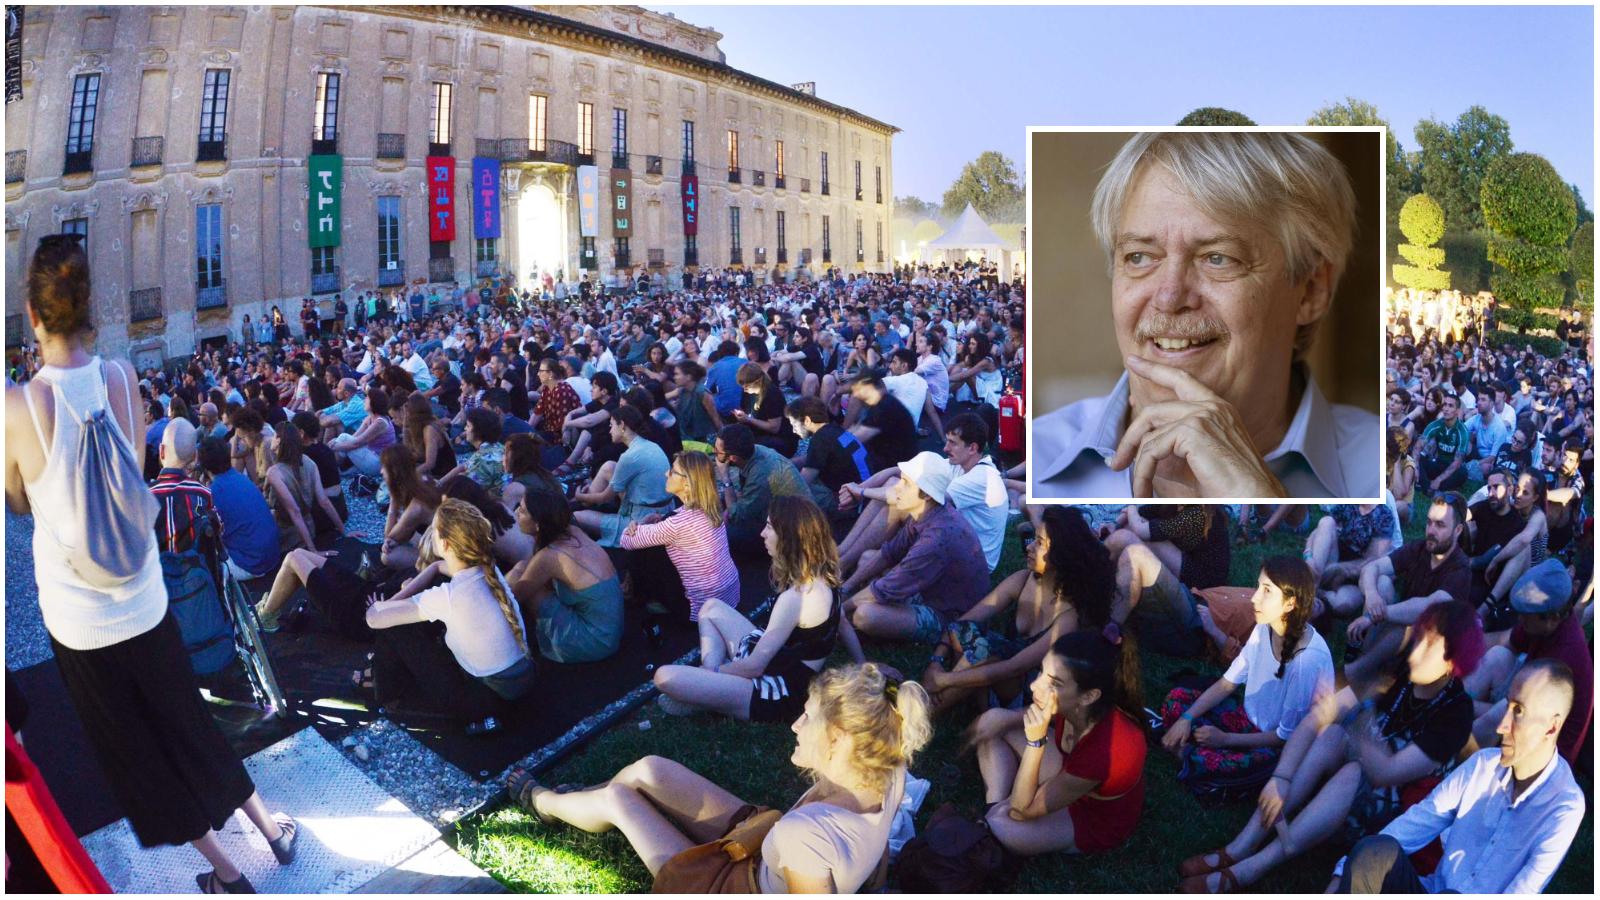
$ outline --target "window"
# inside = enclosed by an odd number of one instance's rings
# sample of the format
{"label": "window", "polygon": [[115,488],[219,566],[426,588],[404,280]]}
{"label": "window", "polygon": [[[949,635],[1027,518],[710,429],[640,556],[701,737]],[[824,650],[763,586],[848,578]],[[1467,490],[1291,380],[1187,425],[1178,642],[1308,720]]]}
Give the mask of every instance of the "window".
{"label": "window", "polygon": [[780,259],[782,261],[786,252],[786,216],[784,211],[780,210],[776,214],[776,244]]}
{"label": "window", "polygon": [[882,166],[875,166],[875,186],[876,202],[882,205],[883,201],[882,172]]}
{"label": "window", "polygon": [[830,217],[825,214],[822,218],[822,250],[824,263],[831,260],[831,240]]}
{"label": "window", "polygon": [[779,140],[775,142],[775,175],[781,181],[784,177],[785,173],[784,156],[784,145],[783,141]]}
{"label": "window", "polygon": [[431,104],[430,143],[447,144],[451,142],[451,111],[453,86],[449,83],[434,82]]}
{"label": "window", "polygon": [[222,287],[222,272],[223,235],[222,230],[222,208],[220,204],[209,204],[196,207],[196,232],[195,249],[197,268],[197,288],[204,289]]}
{"label": "window", "polygon": [[620,268],[631,266],[631,242],[629,237],[614,237],[614,266]]}
{"label": "window", "polygon": [[884,256],[883,229],[883,221],[880,219],[875,222],[875,236],[876,258],[879,263],[883,262]]}
{"label": "window", "polygon": [[695,122],[685,119],[682,123],[682,158],[685,165],[692,164],[695,158]]}
{"label": "window", "polygon": [[203,90],[199,140],[204,143],[222,142],[225,138],[225,130],[231,70],[221,69],[209,69],[205,71]]}
{"label": "window", "polygon": [[855,199],[859,201],[863,199],[862,168],[860,160],[856,160],[854,164],[855,186]]}
{"label": "window", "polygon": [[730,207],[730,249],[736,259],[742,251],[742,244],[740,230],[740,209],[736,207]]}
{"label": "window", "polygon": [[685,235],[685,266],[698,265],[698,247],[696,235]]}
{"label": "window", "polygon": [[475,240],[475,262],[480,263],[494,263],[497,259],[497,240],[492,238],[480,238]]}
{"label": "window", "polygon": [[628,152],[627,127],[627,109],[614,108],[612,151],[614,156],[626,156]]}
{"label": "window", "polygon": [[401,249],[400,243],[401,225],[400,197],[395,196],[381,196],[377,198],[378,218],[378,268],[380,273],[387,270],[396,270],[400,269]]}
{"label": "window", "polygon": [[542,152],[546,151],[547,129],[547,97],[535,94],[529,96],[529,150],[536,152]]}
{"label": "window", "polygon": [[100,73],[78,75],[75,80],[65,149],[67,154],[88,154],[92,149],[100,79]]}
{"label": "window", "polygon": [[864,262],[864,249],[863,226],[862,219],[857,216],[856,225],[856,238],[857,250],[856,254],[857,262]]}
{"label": "window", "polygon": [[340,75],[336,73],[320,72],[317,76],[313,130],[314,139],[325,141],[337,140],[337,117],[340,87]]}
{"label": "window", "polygon": [[87,218],[66,219],[62,224],[61,233],[66,234],[76,234],[84,237],[82,244],[87,252],[88,221]]}
{"label": "window", "polygon": [[730,171],[740,168],[739,155],[739,135],[737,131],[729,130],[727,141],[728,167]]}
{"label": "window", "polygon": [[579,102],[579,153],[583,155],[592,155],[594,151],[594,118],[593,103]]}
{"label": "window", "polygon": [[820,169],[821,193],[825,195],[829,194],[829,160],[827,151],[822,151],[819,153],[820,161]]}
{"label": "window", "polygon": [[596,266],[596,237],[580,237],[580,268],[591,269]]}
{"label": "window", "polygon": [[330,276],[336,273],[336,247],[317,247],[311,249],[311,275],[316,276]]}

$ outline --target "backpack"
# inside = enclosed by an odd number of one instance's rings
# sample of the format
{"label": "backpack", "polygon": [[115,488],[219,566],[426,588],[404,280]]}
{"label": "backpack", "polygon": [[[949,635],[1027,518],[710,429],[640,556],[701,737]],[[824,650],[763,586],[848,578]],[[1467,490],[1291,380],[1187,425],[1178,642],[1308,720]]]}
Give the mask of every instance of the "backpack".
{"label": "backpack", "polygon": [[1009,864],[1008,854],[983,819],[974,820],[964,817],[952,803],[946,803],[934,812],[923,832],[907,842],[900,852],[893,867],[899,890],[910,893],[970,893],[1007,891],[1019,867]]}
{"label": "backpack", "polygon": [[184,553],[164,552],[160,554],[163,577],[169,596],[169,609],[176,620],[194,672],[198,675],[211,675],[223,669],[233,658],[234,649],[232,625],[224,609],[216,580],[199,552],[192,550]]}
{"label": "backpack", "polygon": [[[76,514],[64,531],[56,531],[54,537],[69,550],[68,560],[74,571],[92,588],[111,591],[138,576],[156,545],[154,525],[160,506],[143,479],[142,464],[131,447],[118,437],[105,386],[105,364],[101,362],[103,406],[83,417],[65,403],[58,385],[51,384],[57,417],[64,412],[79,424],[78,442],[66,462],[78,476],[71,480],[62,506]],[[132,408],[133,393],[120,366],[113,367],[123,379]]]}

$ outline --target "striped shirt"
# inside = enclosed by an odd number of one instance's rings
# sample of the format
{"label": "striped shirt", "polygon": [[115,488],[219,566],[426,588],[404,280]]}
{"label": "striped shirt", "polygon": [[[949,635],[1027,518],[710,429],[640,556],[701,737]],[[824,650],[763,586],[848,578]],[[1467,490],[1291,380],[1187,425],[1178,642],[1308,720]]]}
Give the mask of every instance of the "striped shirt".
{"label": "striped shirt", "polygon": [[215,506],[209,487],[187,477],[181,469],[165,468],[150,489],[160,504],[160,512],[155,523],[159,552],[183,553],[195,548],[197,523],[204,517],[211,517],[213,521],[212,535],[220,535],[221,529],[217,527]]}
{"label": "striped shirt", "polygon": [[725,524],[713,526],[704,512],[684,507],[661,522],[638,526],[631,536],[624,532],[619,545],[628,550],[664,546],[669,557],[680,574],[690,606],[691,620],[697,621],[701,607],[708,599],[717,598],[733,606],[738,606],[740,591],[738,571],[730,555]]}

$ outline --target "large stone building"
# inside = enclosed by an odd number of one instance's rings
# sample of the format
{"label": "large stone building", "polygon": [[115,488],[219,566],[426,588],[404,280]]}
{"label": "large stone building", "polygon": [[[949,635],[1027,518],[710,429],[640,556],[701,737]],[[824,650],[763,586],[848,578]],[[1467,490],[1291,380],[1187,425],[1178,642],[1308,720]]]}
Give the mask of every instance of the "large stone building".
{"label": "large stone building", "polygon": [[[688,267],[741,265],[778,278],[804,266],[878,271],[888,266],[892,125],[726,65],[715,31],[636,7],[26,6],[22,47],[22,98],[6,107],[6,344],[27,336],[23,302],[26,264],[39,236],[70,229],[88,235],[99,349],[149,363],[192,352],[200,341],[236,332],[241,319],[280,305],[292,320],[302,298],[421,282],[465,284],[501,265],[523,277],[536,269],[607,278],[656,271],[674,283]],[[696,181],[696,236],[686,235],[687,189]]]}

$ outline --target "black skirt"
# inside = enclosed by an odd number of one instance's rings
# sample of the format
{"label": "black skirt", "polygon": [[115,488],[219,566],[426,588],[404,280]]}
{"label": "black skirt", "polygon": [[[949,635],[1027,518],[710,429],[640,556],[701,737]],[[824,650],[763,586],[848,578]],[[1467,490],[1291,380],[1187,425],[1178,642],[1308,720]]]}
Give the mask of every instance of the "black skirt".
{"label": "black skirt", "polygon": [[255,790],[243,764],[218,728],[201,696],[175,620],[170,610],[159,625],[136,637],[97,650],[75,651],[52,639],[57,666],[112,793],[142,846],[180,845],[203,837],[209,830],[220,829]]}

